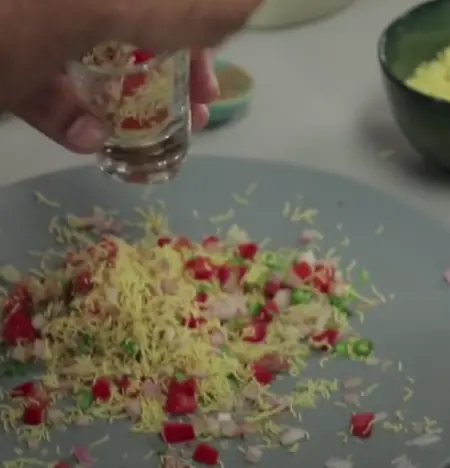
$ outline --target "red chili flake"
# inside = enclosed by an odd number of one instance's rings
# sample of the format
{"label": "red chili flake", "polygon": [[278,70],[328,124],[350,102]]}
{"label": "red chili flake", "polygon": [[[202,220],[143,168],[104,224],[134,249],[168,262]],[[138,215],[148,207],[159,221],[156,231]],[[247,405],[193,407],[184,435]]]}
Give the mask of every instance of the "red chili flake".
{"label": "red chili flake", "polygon": [[184,236],[180,236],[175,242],[173,248],[176,250],[180,251],[186,249],[190,249],[192,248],[192,244],[191,240],[188,237]]}
{"label": "red chili flake", "polygon": [[32,319],[28,314],[20,310],[17,310],[12,313],[6,318],[3,326],[2,335],[5,342],[10,345],[15,345],[19,341],[33,341],[38,335],[32,324]]}
{"label": "red chili flake", "polygon": [[194,461],[208,465],[214,465],[218,464],[219,458],[219,452],[213,447],[207,443],[199,443],[196,447],[193,453],[192,458]]}
{"label": "red chili flake", "polygon": [[170,237],[161,237],[157,240],[157,244],[159,247],[163,247],[170,244],[172,241]]}
{"label": "red chili flake", "polygon": [[63,461],[59,461],[61,462],[57,462],[54,466],[53,464],[53,468],[71,468],[69,463]]}
{"label": "red chili flake", "polygon": [[153,53],[146,50],[138,49],[136,49],[132,54],[134,59],[134,63],[137,64],[141,64],[149,61],[153,59],[155,56]]}
{"label": "red chili flake", "polygon": [[32,425],[35,426],[44,423],[45,417],[45,408],[40,404],[35,402],[31,402],[28,406],[25,407],[22,417],[23,422],[28,425]]}
{"label": "red chili flake", "polygon": [[194,317],[192,316],[187,318],[183,318],[183,325],[187,326],[188,328],[193,329],[197,328],[201,325],[207,322],[207,320],[203,317]]}
{"label": "red chili flake", "polygon": [[196,438],[195,429],[193,425],[188,423],[172,422],[164,422],[162,432],[162,438],[166,444],[172,444],[183,443],[191,441]]}
{"label": "red chili flake", "polygon": [[372,433],[374,420],[375,420],[375,414],[372,412],[367,412],[361,413],[352,414],[350,422],[350,432],[353,436],[361,438],[366,439],[370,437]]}
{"label": "red chili flake", "polygon": [[285,371],[289,370],[289,364],[287,360],[282,358],[275,353],[269,353],[271,354],[266,354],[253,363],[255,367],[263,369],[273,374],[279,373]]}
{"label": "red chili flake", "polygon": [[258,343],[262,342],[266,338],[267,332],[267,323],[260,321],[255,321],[244,327],[245,332],[250,331],[251,335],[246,333],[244,337],[244,341],[254,343]]}
{"label": "red chili flake", "polygon": [[273,280],[268,280],[270,281],[267,281],[264,287],[264,294],[266,298],[272,299],[275,295],[281,288],[281,282]]}
{"label": "red chili flake", "polygon": [[331,265],[320,264],[315,267],[314,271],[314,275],[312,281],[313,286],[321,292],[325,294],[329,293],[331,285],[334,280],[335,276],[335,270]]}
{"label": "red chili flake", "polygon": [[109,380],[105,378],[99,378],[92,384],[92,393],[94,400],[107,401],[111,398],[111,388]]}
{"label": "red chili flake", "polygon": [[209,247],[218,245],[220,242],[219,238],[216,236],[212,236],[214,235],[204,238],[201,244],[203,247],[207,249]]}
{"label": "red chili flake", "polygon": [[313,274],[313,270],[312,266],[308,263],[304,261],[300,261],[302,262],[294,263],[292,266],[292,270],[296,276],[303,280],[307,280],[307,279],[311,278],[312,274]]}
{"label": "red chili flake", "polygon": [[86,272],[80,274],[73,279],[72,284],[71,290],[72,294],[85,294],[89,293],[93,286],[92,279],[90,273]]}
{"label": "red chili flake", "polygon": [[32,382],[25,382],[13,388],[10,393],[11,397],[29,397],[33,395],[34,395],[36,388],[35,389],[35,384]]}
{"label": "red chili flake", "polygon": [[327,351],[335,346],[339,336],[339,331],[334,329],[329,329],[317,334],[312,336],[311,339],[312,342],[317,345],[321,345],[321,350]]}
{"label": "red chili flake", "polygon": [[257,253],[259,248],[257,244],[252,242],[247,242],[249,243],[242,243],[237,246],[237,251],[238,255],[244,259],[249,260],[253,260]]}
{"label": "red chili flake", "polygon": [[196,280],[211,280],[215,274],[216,270],[212,264],[210,259],[206,257],[200,256],[192,258],[185,263],[185,267],[191,274]]}
{"label": "red chili flake", "polygon": [[201,304],[202,304],[206,303],[208,299],[208,295],[206,292],[202,291],[196,293],[195,301]]}

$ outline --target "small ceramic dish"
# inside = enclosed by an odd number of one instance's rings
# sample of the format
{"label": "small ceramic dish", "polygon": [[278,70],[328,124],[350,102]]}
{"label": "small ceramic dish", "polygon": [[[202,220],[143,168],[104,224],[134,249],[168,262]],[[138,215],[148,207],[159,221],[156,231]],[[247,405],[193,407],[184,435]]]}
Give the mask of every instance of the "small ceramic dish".
{"label": "small ceramic dish", "polygon": [[427,161],[435,163],[450,171],[450,102],[423,94],[407,86],[405,82],[419,65],[434,59],[440,51],[450,46],[450,0],[433,0],[418,5],[391,22],[381,35],[378,47],[378,56],[383,76],[384,83],[392,112],[401,130],[410,143]]}
{"label": "small ceramic dish", "polygon": [[244,114],[253,96],[254,86],[254,79],[246,70],[239,66],[227,61],[220,59],[215,59],[215,67],[220,89],[220,97],[209,106],[210,113],[208,127],[215,127],[239,117]]}

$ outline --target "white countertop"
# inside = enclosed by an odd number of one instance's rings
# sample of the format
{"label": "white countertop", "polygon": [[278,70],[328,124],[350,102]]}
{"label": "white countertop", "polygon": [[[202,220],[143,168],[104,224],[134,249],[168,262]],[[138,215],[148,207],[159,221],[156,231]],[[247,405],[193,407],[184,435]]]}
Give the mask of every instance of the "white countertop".
{"label": "white countertop", "polygon": [[[414,0],[357,0],[349,8],[334,16],[300,28],[281,31],[246,32],[227,45],[222,55],[243,65],[253,73],[257,81],[257,90],[252,108],[247,117],[224,128],[203,133],[195,138],[192,152],[198,154],[243,156],[241,157],[294,161],[300,164],[347,175],[373,185],[405,199],[450,226],[450,176],[437,178],[426,174],[421,167],[417,155],[405,143],[390,115],[382,88],[376,55],[377,39],[384,26],[395,16],[418,2]],[[3,159],[0,174],[0,184],[10,183],[33,175],[88,163],[89,157],[71,155],[20,122],[14,121],[0,128],[0,141]],[[387,150],[395,150],[396,154],[389,159],[380,158],[380,153]]]}

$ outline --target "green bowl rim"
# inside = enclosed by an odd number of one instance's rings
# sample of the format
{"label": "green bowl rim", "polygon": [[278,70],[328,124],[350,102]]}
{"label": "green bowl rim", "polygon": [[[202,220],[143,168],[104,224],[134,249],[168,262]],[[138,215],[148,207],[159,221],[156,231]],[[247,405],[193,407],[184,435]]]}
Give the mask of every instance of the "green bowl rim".
{"label": "green bowl rim", "polygon": [[387,62],[386,55],[386,43],[389,32],[401,22],[407,20],[408,17],[423,9],[432,7],[435,4],[450,2],[450,0],[426,0],[407,10],[393,19],[383,30],[378,41],[377,49],[378,61],[384,73],[393,81],[403,89],[419,97],[436,103],[442,105],[450,106],[450,101],[425,94],[418,91],[406,85],[403,80],[399,79],[392,73],[391,68]]}
{"label": "green bowl rim", "polygon": [[249,85],[247,89],[237,97],[225,99],[219,99],[211,103],[208,107],[236,107],[248,102],[250,100],[255,89],[255,80],[253,76],[243,67],[233,62],[223,59],[219,58],[215,58],[214,63],[214,67],[216,67],[216,64],[220,64],[225,67],[230,66],[235,69],[241,74],[245,76],[249,80]]}

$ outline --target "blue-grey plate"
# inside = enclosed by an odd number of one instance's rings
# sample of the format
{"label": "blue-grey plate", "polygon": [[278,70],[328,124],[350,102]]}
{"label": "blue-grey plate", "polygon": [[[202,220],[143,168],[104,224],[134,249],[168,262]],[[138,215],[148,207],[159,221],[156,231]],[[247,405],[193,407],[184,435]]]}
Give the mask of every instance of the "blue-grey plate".
{"label": "blue-grey plate", "polygon": [[222,59],[216,58],[214,64],[222,92],[223,90],[223,84],[226,83],[226,87],[225,92],[233,91],[233,95],[229,97],[227,94],[210,104],[209,109],[210,114],[209,117],[208,127],[215,127],[240,117],[245,113],[253,96],[254,88],[254,79],[245,69],[238,65]]}
{"label": "blue-grey plate", "polygon": [[[410,447],[404,443],[416,437],[412,423],[428,418],[444,431],[442,437],[447,441],[450,428],[450,377],[448,361],[450,354],[450,290],[441,277],[450,260],[448,232],[422,214],[372,189],[348,179],[295,166],[215,157],[195,158],[188,162],[177,180],[150,192],[138,187],[121,185],[104,177],[96,168],[88,167],[50,174],[0,189],[0,264],[11,263],[23,267],[37,266],[26,252],[30,249],[42,250],[52,244],[47,228],[51,218],[66,211],[82,214],[89,213],[93,204],[119,209],[124,218],[133,218],[133,207],[154,204],[164,201],[173,230],[198,238],[217,229],[210,217],[233,210],[234,218],[227,222],[241,225],[257,240],[270,237],[274,247],[295,245],[302,230],[311,226],[301,222],[292,222],[283,214],[287,201],[293,207],[300,205],[318,210],[315,228],[325,234],[324,248],[336,246],[346,263],[357,260],[354,276],[366,268],[371,274],[372,280],[388,301],[368,314],[363,324],[354,326],[374,341],[376,353],[381,359],[393,361],[391,367],[367,366],[342,359],[331,360],[322,367],[315,361],[305,375],[343,380],[351,376],[362,376],[365,387],[379,384],[369,396],[361,397],[361,408],[342,407],[335,404],[343,395],[337,396],[313,409],[303,411],[303,427],[309,430],[311,438],[294,454],[279,449],[268,451],[259,465],[263,468],[276,466],[321,468],[329,457],[352,458],[355,468],[389,468],[393,458],[406,454],[416,466],[436,468],[449,454],[448,444],[441,442],[424,448]],[[150,449],[160,447],[157,437],[131,434],[125,422],[96,424],[89,429],[71,428],[64,432],[56,432],[47,447],[47,454],[31,453],[31,457],[49,460],[57,459],[56,446],[67,456],[75,443],[88,443],[109,434],[109,441],[92,450],[98,461],[97,466],[111,468],[156,466],[156,458],[144,462],[143,457]],[[361,443],[351,439],[345,444],[337,434],[347,430],[352,411],[386,412],[397,432],[376,425],[371,438]],[[18,457],[13,451],[16,445],[13,436],[1,434],[0,443],[0,461]],[[242,455],[232,443],[232,449],[220,451],[225,466],[244,466]],[[33,194],[36,190],[62,203],[64,211],[37,203]],[[10,387],[15,381],[4,377],[1,381],[2,387]]]}

